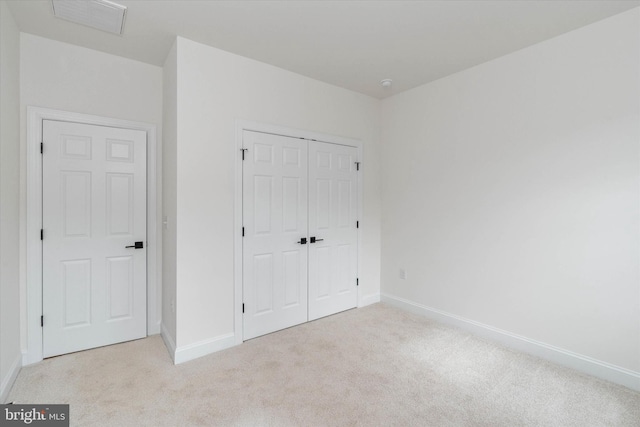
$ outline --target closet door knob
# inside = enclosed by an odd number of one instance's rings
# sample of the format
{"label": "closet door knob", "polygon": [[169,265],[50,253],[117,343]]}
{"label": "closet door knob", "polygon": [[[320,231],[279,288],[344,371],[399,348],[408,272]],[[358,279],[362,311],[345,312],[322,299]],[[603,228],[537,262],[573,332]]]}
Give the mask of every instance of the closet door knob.
{"label": "closet door knob", "polygon": [[301,238],[301,240],[296,243],[303,244],[301,245],[307,244],[307,238]]}
{"label": "closet door knob", "polygon": [[310,237],[310,243],[313,243],[322,241],[325,239],[318,239],[314,236]]}

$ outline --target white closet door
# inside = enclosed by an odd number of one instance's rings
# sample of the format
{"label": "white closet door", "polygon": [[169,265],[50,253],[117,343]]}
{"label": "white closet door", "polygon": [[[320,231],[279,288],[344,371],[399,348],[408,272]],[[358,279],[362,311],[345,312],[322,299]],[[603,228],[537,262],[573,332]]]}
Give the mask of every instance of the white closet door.
{"label": "white closet door", "polygon": [[358,306],[357,305],[357,172],[356,168],[357,148],[347,146],[311,141],[309,147],[309,321]]}
{"label": "white closet door", "polygon": [[245,149],[243,165],[243,221],[244,227],[243,250],[243,301],[244,305],[243,328],[244,340],[299,324],[307,321],[307,252],[309,245],[298,243],[307,236],[307,142],[293,138],[248,131],[243,132],[243,145]]}
{"label": "white closet door", "polygon": [[[43,319],[43,354],[47,357],[139,338],[146,336],[146,210],[146,133],[141,131],[45,120],[43,124]],[[135,245],[136,241],[142,243],[143,248],[125,247]]]}

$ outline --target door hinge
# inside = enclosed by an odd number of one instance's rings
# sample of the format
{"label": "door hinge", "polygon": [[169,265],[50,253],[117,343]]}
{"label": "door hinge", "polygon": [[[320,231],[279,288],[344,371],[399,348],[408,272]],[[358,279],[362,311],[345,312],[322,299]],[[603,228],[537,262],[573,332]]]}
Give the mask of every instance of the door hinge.
{"label": "door hinge", "polygon": [[42,141],[40,145],[41,155],[43,152],[43,142]]}
{"label": "door hinge", "polygon": [[246,312],[245,311],[245,305],[243,302],[242,307],[242,313]]}
{"label": "door hinge", "polygon": [[246,228],[242,227],[242,237],[246,236],[245,235],[245,229]]}
{"label": "door hinge", "polygon": [[359,278],[356,278],[356,285],[359,286]]}
{"label": "door hinge", "polygon": [[356,221],[356,228],[359,228],[359,221]]}
{"label": "door hinge", "polygon": [[243,148],[240,149],[242,153],[242,159],[244,162],[245,158],[245,152],[249,149]]}
{"label": "door hinge", "polygon": [[44,323],[44,319],[43,321],[44,316],[42,314],[41,316],[41,327],[43,327]]}
{"label": "door hinge", "polygon": [[41,234],[40,232],[41,240],[43,240],[43,229],[41,229]]}
{"label": "door hinge", "polygon": [[357,172],[358,170],[359,172],[360,162],[355,162]]}

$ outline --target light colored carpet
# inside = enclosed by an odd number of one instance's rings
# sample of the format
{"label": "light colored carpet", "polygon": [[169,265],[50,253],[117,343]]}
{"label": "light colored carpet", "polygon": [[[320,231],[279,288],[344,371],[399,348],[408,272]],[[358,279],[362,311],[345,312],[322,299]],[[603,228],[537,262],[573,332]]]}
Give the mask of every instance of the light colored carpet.
{"label": "light colored carpet", "polygon": [[160,336],[53,358],[22,370],[9,398],[17,403],[70,403],[72,426],[462,426],[640,426],[640,393],[563,368],[475,337],[464,332],[382,304],[353,310],[249,341],[240,346],[173,367]]}

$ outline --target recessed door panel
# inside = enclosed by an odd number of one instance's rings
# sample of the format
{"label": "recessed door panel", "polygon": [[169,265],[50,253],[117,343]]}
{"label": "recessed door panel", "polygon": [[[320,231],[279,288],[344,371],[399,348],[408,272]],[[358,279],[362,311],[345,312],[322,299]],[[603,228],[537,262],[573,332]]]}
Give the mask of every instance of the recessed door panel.
{"label": "recessed door panel", "polygon": [[299,207],[302,203],[301,196],[302,191],[300,185],[301,179],[297,177],[283,177],[283,204],[282,208],[283,216],[283,230],[286,232],[296,232],[300,227],[300,214]]}
{"label": "recessed door panel", "polygon": [[351,155],[347,154],[339,154],[337,155],[338,161],[338,170],[341,172],[345,173],[349,173],[352,169],[354,165],[354,159]]}
{"label": "recessed door panel", "polygon": [[256,301],[255,299],[254,311],[255,315],[261,315],[273,312],[274,282],[274,259],[273,254],[260,254],[254,256],[254,278]]}
{"label": "recessed door panel", "polygon": [[315,271],[313,281],[315,285],[312,289],[311,295],[315,300],[319,300],[329,298],[331,293],[331,277],[332,273],[331,268],[331,250],[328,246],[313,248],[312,271]]}
{"label": "recessed door panel", "polygon": [[272,189],[273,177],[269,176],[253,176],[254,184],[254,205],[253,203],[254,209],[253,215],[254,221],[254,233],[259,235],[262,234],[270,234],[272,230],[273,194]]}
{"label": "recessed door panel", "polygon": [[273,156],[274,147],[273,142],[269,142],[265,143],[256,143],[251,151],[254,153],[254,159],[255,163],[265,164],[269,165],[273,165],[274,155]]}
{"label": "recessed door panel", "polygon": [[106,180],[107,185],[106,212],[107,235],[112,236],[116,235],[125,236],[134,236],[133,226],[134,220],[134,174],[110,173],[106,173]]}
{"label": "recessed door panel", "polygon": [[79,171],[61,171],[61,177],[62,185],[60,186],[62,202],[63,236],[66,238],[90,237],[91,231],[91,222],[92,218],[91,211],[92,207],[91,198],[91,172]]}
{"label": "recessed door panel", "polygon": [[107,294],[108,298],[108,320],[118,320],[132,317],[133,300],[134,294],[134,261],[132,256],[111,257],[107,258],[107,286],[108,290]]}
{"label": "recessed door panel", "polygon": [[59,154],[62,159],[82,160],[91,160],[92,144],[92,140],[91,136],[67,135],[64,134],[60,136],[61,145]]}
{"label": "recessed door panel", "polygon": [[287,166],[302,167],[301,150],[300,148],[292,147],[283,147],[283,165]]}
{"label": "recessed door panel", "polygon": [[118,162],[133,163],[135,158],[134,156],[135,150],[135,142],[130,140],[123,140],[107,139],[106,142],[107,152],[106,157],[107,161],[114,162]]}
{"label": "recessed door panel", "polygon": [[91,259],[61,261],[62,273],[61,281],[62,289],[62,294],[64,295],[62,310],[64,322],[64,328],[83,326],[88,326],[91,322]]}
{"label": "recessed door panel", "polygon": [[146,250],[133,248],[136,241],[146,242],[146,132],[140,131],[49,120],[43,120],[43,127],[43,295],[43,355],[48,357],[139,338],[146,336]]}
{"label": "recessed door panel", "polygon": [[301,277],[301,264],[305,261],[301,256],[301,251],[297,250],[291,251],[283,252],[283,266],[284,292],[284,307],[287,308],[299,305],[301,304],[300,295],[300,287],[305,285],[306,281],[304,277]]}
{"label": "recessed door panel", "polygon": [[353,261],[351,258],[353,250],[350,244],[342,244],[335,247],[336,257],[336,268],[335,270],[336,290],[339,295],[352,291],[353,282],[352,284],[352,275],[351,266]]}
{"label": "recessed door panel", "polygon": [[326,229],[330,228],[331,218],[331,179],[317,179],[315,182],[315,192],[316,198],[315,211],[316,225],[317,229]]}
{"label": "recessed door panel", "polygon": [[352,218],[352,208],[351,204],[352,200],[351,195],[353,185],[351,181],[342,179],[337,182],[338,192],[337,221],[337,226],[341,228],[348,228],[354,226],[351,224]]}
{"label": "recessed door panel", "polygon": [[331,163],[332,157],[331,153],[320,149],[313,154],[316,160],[315,164],[317,169],[331,170]]}

